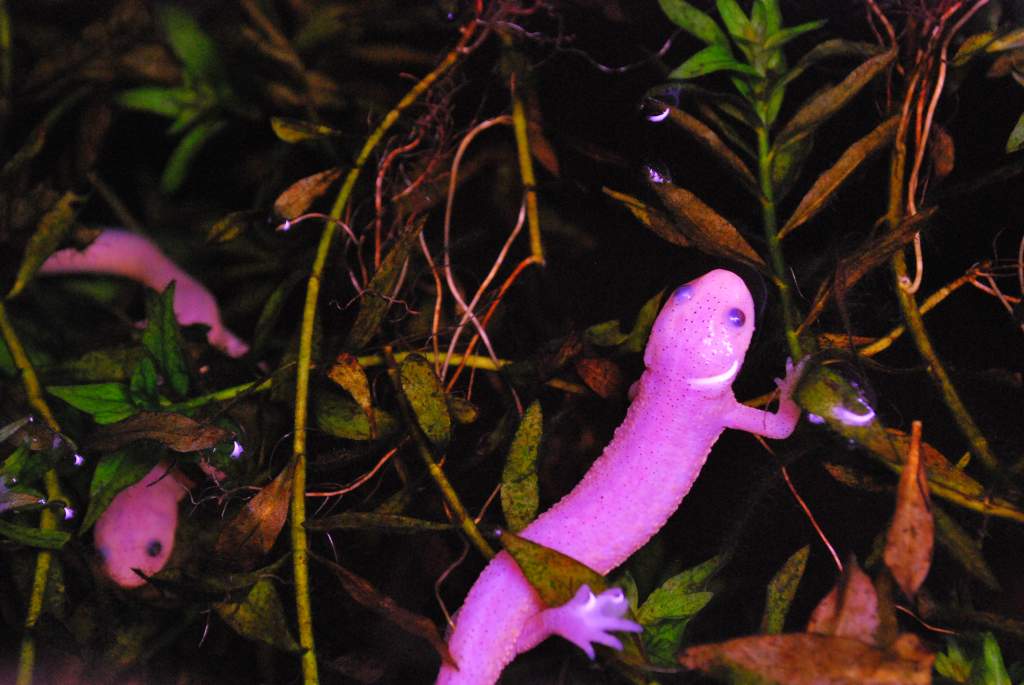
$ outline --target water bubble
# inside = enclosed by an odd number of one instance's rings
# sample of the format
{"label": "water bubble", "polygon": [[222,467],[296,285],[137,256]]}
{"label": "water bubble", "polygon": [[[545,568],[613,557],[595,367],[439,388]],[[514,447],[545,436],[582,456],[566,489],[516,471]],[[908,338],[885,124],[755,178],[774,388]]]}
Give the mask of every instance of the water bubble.
{"label": "water bubble", "polygon": [[658,163],[650,163],[644,166],[647,177],[652,183],[659,184],[671,183],[671,176],[665,165]]}
{"label": "water bubble", "polygon": [[76,516],[76,510],[68,505],[63,508],[63,517],[66,522],[72,519]]}
{"label": "water bubble", "polygon": [[233,443],[233,447],[231,452],[229,456],[233,459],[238,459],[243,455],[244,451],[244,447],[236,439]]}
{"label": "water bubble", "polygon": [[810,423],[817,425],[821,425],[825,423],[825,419],[819,415],[807,412],[807,418]]}
{"label": "water bubble", "polygon": [[670,113],[670,107],[664,102],[652,97],[645,97],[641,104],[641,111],[648,121],[655,123],[660,123],[669,117]]}
{"label": "water bubble", "polygon": [[73,454],[73,465],[76,467],[81,467],[85,462],[85,458],[77,452]]}

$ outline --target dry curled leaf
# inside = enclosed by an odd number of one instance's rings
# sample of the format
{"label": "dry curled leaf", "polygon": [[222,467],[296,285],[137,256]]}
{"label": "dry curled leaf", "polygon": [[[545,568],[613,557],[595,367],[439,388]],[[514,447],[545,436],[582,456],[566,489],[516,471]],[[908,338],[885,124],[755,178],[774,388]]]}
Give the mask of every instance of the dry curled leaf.
{"label": "dry curled leaf", "polygon": [[294,469],[292,463],[277,475],[275,479],[261,489],[225,526],[221,531],[215,547],[216,554],[240,568],[251,568],[271,549],[284,526],[288,513],[292,480]]}
{"label": "dry curled leaf", "polygon": [[912,425],[912,431],[907,459],[900,477],[895,513],[888,534],[884,557],[885,563],[902,590],[909,597],[913,597],[924,581],[930,569],[934,542],[934,521],[932,516],[928,486],[924,466],[921,460],[921,422],[915,421]]}
{"label": "dry curled leaf", "polygon": [[153,440],[177,452],[192,452],[210,448],[227,441],[233,437],[233,433],[218,426],[202,423],[183,415],[169,412],[140,412],[126,419],[98,428],[88,443],[89,448],[105,451],[115,450],[127,444],[141,440]]}
{"label": "dry curled leaf", "polygon": [[812,613],[806,632],[855,639],[868,644],[876,644],[875,634],[880,624],[877,594],[870,578],[861,570],[856,562],[851,559],[838,583],[821,601]]}
{"label": "dry curled leaf", "polygon": [[341,169],[333,168],[299,179],[278,196],[274,203],[274,211],[277,215],[286,219],[292,219],[304,213],[341,175]]}
{"label": "dry curled leaf", "polygon": [[588,388],[603,399],[607,399],[620,393],[624,385],[624,380],[619,366],[612,360],[600,358],[578,358],[575,363],[575,369]]}

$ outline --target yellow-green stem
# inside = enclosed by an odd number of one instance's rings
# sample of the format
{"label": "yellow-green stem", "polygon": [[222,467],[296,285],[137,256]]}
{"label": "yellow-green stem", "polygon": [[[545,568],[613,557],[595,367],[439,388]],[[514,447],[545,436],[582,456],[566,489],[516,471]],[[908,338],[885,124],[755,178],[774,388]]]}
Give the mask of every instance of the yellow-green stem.
{"label": "yellow-green stem", "polygon": [[803,355],[800,341],[796,331],[799,325],[781,245],[777,231],[777,222],[772,181],[772,154],[768,130],[764,127],[757,128],[759,182],[761,194],[763,229],[769,251],[775,284],[778,290],[782,307],[785,336],[793,359],[800,359]]}
{"label": "yellow-green stem", "polygon": [[[42,550],[37,553],[36,562],[20,650],[16,685],[31,685],[36,655],[34,631],[42,611],[48,579],[52,562],[52,551]],[[0,301],[0,334],[10,353],[16,368],[20,371],[30,407],[42,418],[51,431],[59,433],[60,427],[43,396],[41,385],[28,357],[8,317],[5,305]],[[44,486],[50,502],[64,499],[55,471],[51,469],[44,476]],[[55,512],[50,507],[41,511],[39,526],[42,530],[56,530],[58,522]]]}
{"label": "yellow-green stem", "polygon": [[312,341],[319,292],[326,261],[337,229],[337,225],[348,203],[361,171],[376,146],[405,110],[456,62],[466,41],[473,32],[473,24],[464,30],[459,46],[452,50],[432,72],[419,81],[385,117],[366,141],[353,167],[347,175],[330,212],[331,220],[326,222],[311,270],[305,298],[300,336],[296,384],[293,442],[294,475],[290,511],[290,529],[292,546],[296,609],[299,632],[299,642],[303,650],[302,661],[303,681],[305,685],[314,685],[319,682],[314,643],[314,635],[308,577],[308,541],[305,529],[306,428],[310,371],[312,364]]}

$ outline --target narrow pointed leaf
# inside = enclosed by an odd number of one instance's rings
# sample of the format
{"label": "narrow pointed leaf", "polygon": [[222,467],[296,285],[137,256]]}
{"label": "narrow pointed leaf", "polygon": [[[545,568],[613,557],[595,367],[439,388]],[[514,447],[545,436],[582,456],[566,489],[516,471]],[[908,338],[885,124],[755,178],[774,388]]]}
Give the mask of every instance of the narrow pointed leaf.
{"label": "narrow pointed leaf", "polygon": [[398,534],[450,531],[454,528],[452,524],[425,520],[402,515],[366,512],[344,512],[339,514],[308,520],[304,525],[307,530],[314,531],[347,530],[359,530]]}
{"label": "narrow pointed leaf", "polygon": [[760,632],[767,634],[777,634],[782,633],[786,617],[798,586],[803,576],[809,555],[809,546],[805,545],[792,555],[772,578],[766,589],[766,602],[761,624]]}
{"label": "narrow pointed leaf", "polygon": [[894,137],[899,120],[897,115],[883,122],[870,133],[850,146],[833,166],[820,175],[808,192],[803,197],[791,216],[779,232],[780,239],[815,216],[832,197],[841,185],[868,159],[875,153],[889,145]]}
{"label": "narrow pointed leaf", "polygon": [[443,449],[450,440],[452,422],[444,391],[430,363],[421,356],[413,354],[406,358],[399,366],[399,377],[402,390],[408,399],[420,427],[431,442]]}
{"label": "narrow pointed leaf", "polygon": [[857,67],[837,85],[815,96],[796,113],[779,134],[778,139],[783,142],[807,135],[827,120],[844,106],[877,76],[887,68],[895,58],[896,54],[893,49],[871,58]]}
{"label": "narrow pointed leaf", "polygon": [[41,218],[27,245],[13,285],[6,298],[9,299],[17,296],[31,280],[41,265],[57,248],[73,225],[78,211],[78,206],[85,198],[68,190]]}
{"label": "narrow pointed leaf", "polygon": [[551,607],[561,606],[573,598],[581,585],[587,584],[595,595],[599,594],[609,587],[604,577],[580,562],[555,550],[535,543],[506,531],[502,531],[499,539],[504,547],[511,555],[545,604]]}
{"label": "narrow pointed leaf", "polygon": [[157,7],[157,17],[173,52],[182,62],[189,74],[194,78],[214,83],[223,82],[225,70],[218,54],[215,42],[200,26],[193,16],[181,7],[171,4],[163,4]]}
{"label": "narrow pointed leaf", "polygon": [[900,477],[895,514],[888,532],[884,556],[885,563],[906,596],[913,598],[925,579],[930,569],[934,542],[934,522],[931,514],[929,492],[924,468],[920,458],[921,446],[921,423],[915,420],[907,457]]}
{"label": "narrow pointed leaf", "polygon": [[161,191],[166,194],[171,194],[177,191],[183,183],[193,162],[205,144],[226,126],[226,121],[217,120],[201,122],[189,130],[172,153],[165,166],[161,177],[160,184]]}
{"label": "narrow pointed leaf", "polygon": [[288,143],[294,143],[306,140],[340,136],[341,132],[328,126],[284,117],[271,117],[271,123],[272,129],[279,139]]}
{"label": "narrow pointed leaf", "polygon": [[230,440],[234,436],[230,431],[210,423],[202,423],[184,415],[168,412],[157,412],[145,411],[116,423],[104,426],[96,431],[89,439],[87,444],[90,448],[103,451],[114,450],[136,441],[143,440],[154,441],[172,450],[182,453],[192,452],[211,448]]}
{"label": "narrow pointed leaf", "polygon": [[1024,114],[1022,114],[1016,123],[1008,138],[1005,148],[1007,154],[1013,153],[1018,151],[1024,147]]}
{"label": "narrow pointed leaf", "polygon": [[724,70],[751,75],[758,75],[755,69],[744,63],[737,60],[725,46],[715,44],[707,46],[690,57],[670,73],[668,78],[681,80],[690,79]]}
{"label": "narrow pointed leaf", "polygon": [[[673,244],[685,247],[693,244],[676,227],[669,217],[662,211],[645,203],[633,196],[605,187],[602,192],[618,201],[632,213],[634,217],[664,240]],[[618,344],[616,341],[608,344]]]}
{"label": "narrow pointed leaf", "polygon": [[133,415],[139,411],[132,401],[126,383],[94,383],[88,384],[61,386],[47,386],[47,392],[63,400],[75,408],[91,415],[98,424],[114,423]]}
{"label": "narrow pointed leaf", "polygon": [[716,0],[716,7],[722,20],[731,36],[735,38],[752,40],[754,38],[751,26],[750,21],[736,0]]}
{"label": "narrow pointed leaf", "polygon": [[142,343],[152,355],[168,386],[175,395],[182,398],[187,395],[189,387],[188,372],[183,350],[183,339],[175,316],[174,307],[176,284],[172,281],[162,293],[157,295],[148,290],[146,302],[147,325],[142,336]]}
{"label": "narrow pointed leaf", "polygon": [[750,193],[756,197],[760,195],[756,178],[742,159],[732,151],[710,127],[681,109],[669,107],[669,117],[672,122],[685,130],[703,147],[714,155],[717,161],[733,174]]}
{"label": "narrow pointed leaf", "polygon": [[741,260],[765,268],[764,260],[760,257],[732,224],[688,190],[668,183],[651,183],[653,188],[668,209],[678,221],[680,229],[693,246],[708,254]]}
{"label": "narrow pointed leaf", "polygon": [[779,30],[773,33],[766,38],[763,45],[764,49],[772,49],[780,47],[792,40],[804,34],[818,29],[826,24],[828,20],[816,20]]}
{"label": "narrow pointed leaf", "polygon": [[40,549],[59,550],[71,539],[71,534],[61,530],[46,530],[35,527],[25,526],[11,523],[5,520],[0,520],[0,536],[17,544]]}
{"label": "narrow pointed leaf", "polygon": [[540,402],[535,400],[527,409],[522,418],[511,443],[502,475],[501,497],[502,507],[509,528],[513,533],[524,529],[536,516],[539,505],[539,491],[537,469],[537,459],[542,432],[542,412]]}
{"label": "narrow pointed leaf", "polygon": [[728,45],[728,38],[715,21],[708,15],[684,0],[659,0],[659,4],[667,17],[674,23],[695,37],[708,44]]}
{"label": "narrow pointed leaf", "polygon": [[276,215],[288,219],[292,219],[304,213],[341,175],[341,168],[331,168],[296,181],[277,197],[274,203],[274,211]]}
{"label": "narrow pointed leaf", "polygon": [[301,648],[292,635],[286,619],[283,606],[275,586],[270,579],[264,578],[254,584],[242,602],[218,602],[213,605],[219,617],[241,636],[251,640],[262,642],[286,652],[300,653]]}

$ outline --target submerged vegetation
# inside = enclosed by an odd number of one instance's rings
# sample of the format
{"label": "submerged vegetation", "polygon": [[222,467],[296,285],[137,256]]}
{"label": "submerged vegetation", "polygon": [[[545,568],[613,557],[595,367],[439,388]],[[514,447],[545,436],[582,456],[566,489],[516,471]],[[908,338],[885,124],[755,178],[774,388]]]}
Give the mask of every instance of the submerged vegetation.
{"label": "submerged vegetation", "polygon": [[[486,560],[504,545],[549,602],[572,598],[580,584],[622,586],[643,632],[618,652],[599,648],[597,664],[557,639],[515,661],[506,682],[1024,683],[1024,574],[1018,554],[1024,534],[1024,222],[1024,6],[1005,0],[790,3],[776,0],[522,1],[64,2],[0,3],[0,337],[0,682],[431,682],[446,654],[445,627]],[[807,417],[791,439],[769,445],[727,432],[675,518],[608,578],[513,535],[576,483],[620,423],[663,292],[721,265],[741,273],[760,302],[758,332],[735,390],[738,398],[763,407],[788,356],[805,364],[797,399]],[[159,293],[122,278],[39,273],[55,250],[89,245],[100,226],[119,226],[147,236],[215,295],[224,321],[242,340],[230,357],[208,343],[203,325],[179,326],[174,285]],[[158,464],[183,488],[169,564],[132,590],[108,578],[93,527]]]}

